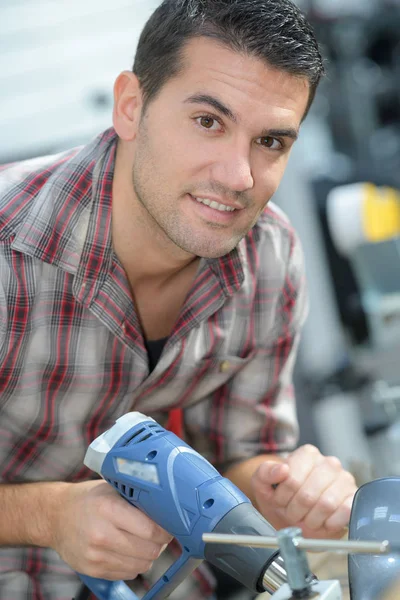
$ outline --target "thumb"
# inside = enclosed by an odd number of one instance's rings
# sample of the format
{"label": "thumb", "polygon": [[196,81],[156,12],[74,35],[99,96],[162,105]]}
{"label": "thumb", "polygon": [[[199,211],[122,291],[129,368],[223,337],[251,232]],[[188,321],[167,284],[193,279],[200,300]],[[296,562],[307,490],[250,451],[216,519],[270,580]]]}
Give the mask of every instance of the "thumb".
{"label": "thumb", "polygon": [[259,466],[257,475],[261,483],[275,486],[284,481],[288,477],[289,473],[289,466],[285,463],[276,461],[272,461],[267,460]]}

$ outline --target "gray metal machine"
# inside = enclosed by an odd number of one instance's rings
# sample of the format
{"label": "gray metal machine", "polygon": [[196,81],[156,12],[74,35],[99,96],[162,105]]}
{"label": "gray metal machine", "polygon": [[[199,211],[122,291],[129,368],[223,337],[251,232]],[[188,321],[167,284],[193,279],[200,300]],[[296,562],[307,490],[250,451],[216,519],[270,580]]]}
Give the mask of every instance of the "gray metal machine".
{"label": "gray metal machine", "polygon": [[287,575],[287,582],[274,593],[271,600],[293,600],[297,598],[319,600],[343,600],[339,581],[318,581],[310,571],[305,551],[322,551],[348,553],[349,579],[351,600],[381,600],[388,589],[398,581],[400,588],[400,478],[383,478],[368,483],[359,488],[354,499],[349,528],[349,540],[313,540],[302,538],[300,528],[290,528],[278,531],[276,537],[244,536],[204,534],[202,539],[209,543],[223,543],[262,547],[279,547]]}

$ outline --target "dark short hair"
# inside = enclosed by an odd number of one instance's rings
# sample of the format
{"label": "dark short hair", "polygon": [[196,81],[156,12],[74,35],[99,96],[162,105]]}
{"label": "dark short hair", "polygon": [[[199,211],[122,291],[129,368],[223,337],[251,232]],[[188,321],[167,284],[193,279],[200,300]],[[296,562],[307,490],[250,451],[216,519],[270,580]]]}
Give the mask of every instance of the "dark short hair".
{"label": "dark short hair", "polygon": [[324,72],[323,62],[316,38],[310,25],[301,11],[291,0],[164,0],[148,20],[140,36],[133,66],[133,70],[140,82],[145,105],[154,99],[167,81],[181,72],[184,67],[183,60],[183,53],[185,46],[192,38],[201,36],[213,38],[232,49],[261,59],[274,68],[307,79],[310,85],[310,95],[306,115],[311,105],[319,82]]}

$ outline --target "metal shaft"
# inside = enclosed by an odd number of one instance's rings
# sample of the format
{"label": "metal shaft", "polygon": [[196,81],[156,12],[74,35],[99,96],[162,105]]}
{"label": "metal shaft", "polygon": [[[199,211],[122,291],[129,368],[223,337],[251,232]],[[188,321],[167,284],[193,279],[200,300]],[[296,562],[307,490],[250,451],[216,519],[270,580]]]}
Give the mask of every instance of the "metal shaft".
{"label": "metal shaft", "polygon": [[[400,552],[400,545],[391,545],[387,540],[379,542],[346,540],[329,540],[309,539],[301,537],[296,537],[293,542],[299,549],[318,552],[328,551],[346,554],[387,554]],[[217,543],[230,544],[253,547],[279,548],[279,543],[277,537],[261,536],[206,533],[201,537],[205,543]]]}

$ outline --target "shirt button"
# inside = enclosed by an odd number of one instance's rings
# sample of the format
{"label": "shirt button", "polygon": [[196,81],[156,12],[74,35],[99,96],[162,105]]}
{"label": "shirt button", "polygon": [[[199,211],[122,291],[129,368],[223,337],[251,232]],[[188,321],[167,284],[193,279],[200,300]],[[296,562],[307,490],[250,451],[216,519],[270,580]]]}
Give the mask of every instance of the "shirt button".
{"label": "shirt button", "polygon": [[230,371],[231,365],[229,361],[227,360],[225,360],[221,362],[219,366],[219,369],[221,373],[226,373]]}
{"label": "shirt button", "polygon": [[127,325],[125,321],[124,321],[122,325],[122,330],[125,335],[127,329]]}

